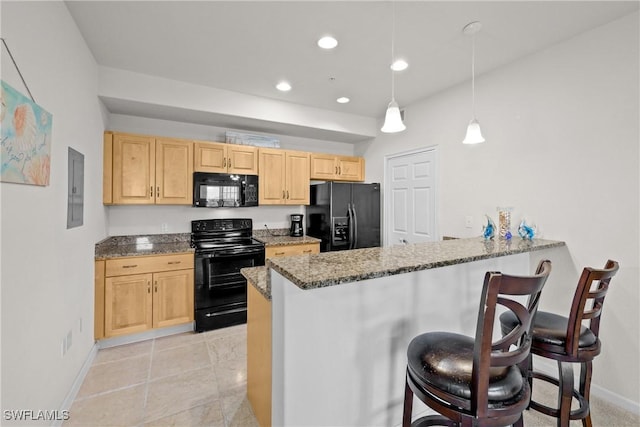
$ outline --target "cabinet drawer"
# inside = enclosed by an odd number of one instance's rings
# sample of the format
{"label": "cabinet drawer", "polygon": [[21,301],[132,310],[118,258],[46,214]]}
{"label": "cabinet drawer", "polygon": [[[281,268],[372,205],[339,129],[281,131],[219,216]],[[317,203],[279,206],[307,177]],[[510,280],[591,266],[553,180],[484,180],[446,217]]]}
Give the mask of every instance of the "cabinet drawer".
{"label": "cabinet drawer", "polygon": [[166,271],[186,269],[192,269],[194,266],[194,253],[181,253],[179,254],[153,256],[127,257],[108,259],[106,262],[105,275],[108,277]]}
{"label": "cabinet drawer", "polygon": [[305,254],[319,253],[319,243],[310,243],[306,244],[286,245],[265,247],[265,258],[270,258],[282,256],[302,255]]}

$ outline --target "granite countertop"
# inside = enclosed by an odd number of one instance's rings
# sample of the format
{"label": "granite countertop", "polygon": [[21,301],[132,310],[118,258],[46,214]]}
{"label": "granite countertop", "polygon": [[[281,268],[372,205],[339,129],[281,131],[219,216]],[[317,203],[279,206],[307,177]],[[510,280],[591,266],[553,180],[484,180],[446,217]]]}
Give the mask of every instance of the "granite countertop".
{"label": "granite countertop", "polygon": [[[380,248],[371,248],[315,254],[311,255],[274,258],[267,260],[267,266],[275,270],[302,289],[311,289],[428,269],[464,263],[479,260],[563,246],[565,242],[539,239],[531,241],[514,238],[510,240],[499,239],[486,241],[481,237],[459,239]],[[270,288],[267,283],[267,291],[270,296]]]}
{"label": "granite countertop", "polygon": [[241,269],[241,273],[247,280],[249,285],[254,286],[266,299],[271,300],[271,295],[270,290],[267,284],[268,267],[264,266],[259,266],[257,267],[253,267],[245,268]]}
{"label": "granite countertop", "polygon": [[116,236],[109,237],[99,242],[95,246],[95,259],[101,259],[121,257],[142,256],[190,252],[194,252],[190,245],[190,233],[176,233],[174,234],[142,235]]}
{"label": "granite countertop", "polygon": [[321,239],[309,236],[293,237],[289,236],[289,229],[276,229],[272,230],[253,230],[253,238],[265,244],[265,247],[272,246],[293,245],[297,244],[320,243]]}

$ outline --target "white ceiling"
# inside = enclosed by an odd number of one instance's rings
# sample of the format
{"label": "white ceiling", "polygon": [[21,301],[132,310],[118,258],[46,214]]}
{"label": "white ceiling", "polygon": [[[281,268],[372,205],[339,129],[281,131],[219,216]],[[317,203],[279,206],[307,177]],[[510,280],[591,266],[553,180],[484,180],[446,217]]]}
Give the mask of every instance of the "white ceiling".
{"label": "white ceiling", "polygon": [[[505,1],[499,2],[477,1],[335,1],[67,1],[67,5],[96,60],[100,65],[339,112],[377,118],[382,117],[391,96],[391,42],[392,10],[395,9],[395,53],[409,62],[409,69],[396,73],[396,99],[402,108],[418,100],[470,79],[471,39],[462,34],[462,28],[471,21],[481,21],[483,29],[476,37],[476,73],[479,74],[508,63],[638,10],[639,1]],[[324,51],[316,46],[317,38],[328,33],[339,39],[339,46],[332,51]],[[111,102],[106,106],[114,113],[127,113],[126,102]],[[281,78],[289,81],[294,88],[285,94],[273,87]],[[339,104],[335,101],[340,95],[352,98],[349,104]]]}

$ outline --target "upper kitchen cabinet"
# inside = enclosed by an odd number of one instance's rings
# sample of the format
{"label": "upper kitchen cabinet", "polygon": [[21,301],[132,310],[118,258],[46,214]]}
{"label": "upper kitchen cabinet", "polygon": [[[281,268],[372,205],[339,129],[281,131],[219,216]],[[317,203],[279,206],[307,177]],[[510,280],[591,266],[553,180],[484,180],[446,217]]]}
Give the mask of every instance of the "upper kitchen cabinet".
{"label": "upper kitchen cabinet", "polygon": [[251,146],[221,143],[203,142],[195,141],[194,171],[199,172],[207,172],[256,175],[258,172],[258,151],[257,147]]}
{"label": "upper kitchen cabinet", "polygon": [[104,204],[157,204],[192,205],[193,143],[187,140],[164,138],[158,138],[151,136],[106,132],[104,138],[104,161],[103,200]]}
{"label": "upper kitchen cabinet", "polygon": [[341,156],[329,154],[312,153],[310,157],[310,179],[332,181],[364,181],[364,159],[361,157]]}
{"label": "upper kitchen cabinet", "polygon": [[310,180],[310,153],[306,152],[276,149],[259,148],[259,205],[308,205],[310,200],[309,196]]}

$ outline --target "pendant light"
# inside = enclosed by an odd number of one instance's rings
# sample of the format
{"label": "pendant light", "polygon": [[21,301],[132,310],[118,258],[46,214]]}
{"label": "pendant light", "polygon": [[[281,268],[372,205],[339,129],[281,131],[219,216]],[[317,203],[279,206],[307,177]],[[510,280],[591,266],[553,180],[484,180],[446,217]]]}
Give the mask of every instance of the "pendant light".
{"label": "pendant light", "polygon": [[[385,116],[385,120],[383,125],[381,131],[385,133],[395,133],[403,131],[407,128],[403,123],[399,107],[394,96],[394,75],[395,71],[391,68],[391,101],[388,105]],[[394,59],[395,14],[394,4],[392,1],[392,27],[391,50],[391,62],[393,65]]]}
{"label": "pendant light", "polygon": [[463,28],[463,33],[468,36],[472,36],[472,59],[471,63],[472,79],[472,118],[467,129],[466,135],[463,141],[463,144],[476,144],[486,142],[481,132],[480,126],[475,116],[475,35],[481,30],[482,26],[480,22],[476,21],[470,23]]}

